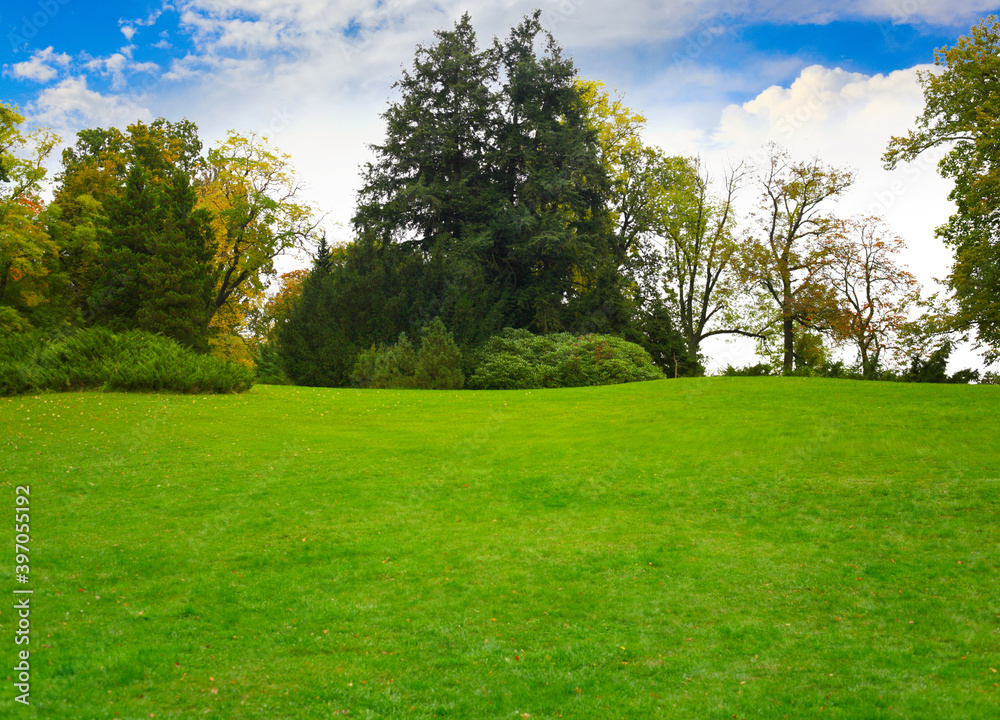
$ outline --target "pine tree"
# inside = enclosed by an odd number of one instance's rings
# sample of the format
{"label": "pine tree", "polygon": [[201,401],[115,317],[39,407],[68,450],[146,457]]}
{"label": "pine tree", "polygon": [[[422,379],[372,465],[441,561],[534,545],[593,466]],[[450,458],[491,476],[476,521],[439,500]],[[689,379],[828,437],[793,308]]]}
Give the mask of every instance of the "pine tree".
{"label": "pine tree", "polygon": [[337,386],[346,384],[357,352],[343,332],[337,320],[340,309],[336,301],[336,290],[331,272],[330,258],[323,239],[321,243],[321,251],[314,262],[311,272],[304,282],[301,295],[277,331],[277,348],[283,368],[289,379],[298,385],[317,386]]}
{"label": "pine tree", "polygon": [[603,202],[606,175],[598,159],[596,133],[587,124],[573,64],[543,29],[536,12],[487,50],[480,50],[467,14],[450,31],[438,31],[436,45],[418,48],[414,65],[397,84],[402,97],[384,113],[388,132],[384,144],[373,147],[377,160],[366,167],[354,225],[359,237],[387,262],[396,247],[406,252],[394,255],[408,266],[404,275],[416,304],[399,331],[413,332],[432,317],[439,316],[464,344],[479,342],[509,325],[547,332],[593,323],[594,308],[620,294],[620,284],[602,274],[601,257],[609,251],[610,223]]}
{"label": "pine tree", "polygon": [[121,196],[113,196],[107,199],[107,240],[103,271],[91,292],[89,303],[95,322],[119,329],[141,329],[166,335],[191,348],[205,351],[207,326],[206,310],[212,291],[210,264],[212,257],[210,217],[207,212],[195,209],[196,197],[184,174],[177,173],[158,184],[142,166],[136,165],[130,170]]}
{"label": "pine tree", "polygon": [[420,346],[417,356],[414,377],[414,387],[433,389],[460,389],[464,383],[464,376],[461,370],[462,355],[451,334],[447,330],[440,318],[436,318],[422,329]]}

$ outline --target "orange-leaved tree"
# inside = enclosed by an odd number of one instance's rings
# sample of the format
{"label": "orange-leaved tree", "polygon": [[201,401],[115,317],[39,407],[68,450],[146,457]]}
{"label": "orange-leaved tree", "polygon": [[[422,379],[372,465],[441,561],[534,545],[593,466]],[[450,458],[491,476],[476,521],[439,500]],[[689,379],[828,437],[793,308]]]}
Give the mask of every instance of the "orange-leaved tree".
{"label": "orange-leaved tree", "polygon": [[896,256],[906,248],[903,239],[889,230],[881,218],[871,216],[852,219],[843,223],[839,234],[828,244],[829,252],[826,276],[835,293],[836,308],[827,318],[828,328],[835,339],[853,346],[857,351],[863,376],[873,378],[888,354],[899,355],[903,349],[900,338],[906,324],[908,311],[919,299],[920,288],[916,278],[897,262]]}

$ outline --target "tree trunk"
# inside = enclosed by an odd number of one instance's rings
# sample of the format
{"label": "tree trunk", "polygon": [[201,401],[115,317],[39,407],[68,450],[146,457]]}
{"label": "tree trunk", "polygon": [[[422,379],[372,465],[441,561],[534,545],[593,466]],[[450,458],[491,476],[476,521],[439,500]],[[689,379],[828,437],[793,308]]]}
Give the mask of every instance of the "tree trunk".
{"label": "tree trunk", "polygon": [[691,368],[697,368],[699,361],[699,355],[697,346],[693,349],[689,349],[688,355],[688,359],[690,363]]}
{"label": "tree trunk", "polygon": [[794,346],[793,323],[791,317],[786,317],[783,322],[784,353],[783,356],[783,374],[790,374],[794,369]]}
{"label": "tree trunk", "polygon": [[700,344],[700,338],[694,335],[689,335],[687,339],[687,355],[692,368],[697,367]]}
{"label": "tree trunk", "polygon": [[862,346],[860,349],[860,353],[862,365],[862,374],[865,379],[874,380],[877,366],[877,358],[870,357],[866,348]]}
{"label": "tree trunk", "polygon": [[783,341],[784,345],[783,364],[783,374],[790,374],[794,369],[794,330],[792,312],[792,297],[786,288],[783,298],[783,305],[782,309],[783,321]]}

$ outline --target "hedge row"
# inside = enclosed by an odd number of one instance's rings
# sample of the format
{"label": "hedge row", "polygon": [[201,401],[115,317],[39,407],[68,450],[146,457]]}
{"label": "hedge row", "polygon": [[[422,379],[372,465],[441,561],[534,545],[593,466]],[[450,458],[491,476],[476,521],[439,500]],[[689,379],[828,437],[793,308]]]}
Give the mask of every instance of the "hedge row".
{"label": "hedge row", "polygon": [[0,338],[0,394],[5,396],[51,390],[60,391],[93,389],[131,391],[168,391],[184,393],[230,393],[247,391],[253,384],[255,371],[239,364],[198,354],[183,347],[171,339],[139,331],[116,333],[96,327],[58,335],[40,332],[6,334]]}

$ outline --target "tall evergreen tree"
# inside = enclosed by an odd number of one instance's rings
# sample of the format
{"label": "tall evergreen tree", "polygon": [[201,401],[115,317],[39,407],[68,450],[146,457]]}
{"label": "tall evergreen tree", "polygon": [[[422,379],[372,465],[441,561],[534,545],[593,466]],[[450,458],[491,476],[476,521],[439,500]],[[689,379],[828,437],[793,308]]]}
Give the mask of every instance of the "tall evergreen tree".
{"label": "tall evergreen tree", "polygon": [[[189,121],[170,122],[161,118],[149,124],[136,122],[123,131],[116,128],[96,128],[79,131],[75,145],[63,151],[63,169],[55,195],[50,230],[60,249],[60,257],[69,279],[71,300],[87,322],[95,322],[98,314],[110,311],[109,302],[126,302],[121,293],[112,301],[107,293],[115,294],[114,286],[136,282],[125,276],[117,281],[109,279],[110,255],[120,255],[124,246],[133,250],[142,244],[136,233],[141,233],[140,203],[144,211],[156,209],[161,196],[171,196],[168,186],[182,182],[188,184],[200,165],[201,142],[195,125]],[[176,207],[184,208],[190,199],[173,194]],[[133,208],[130,212],[121,203],[128,192],[133,194],[126,204]]]}
{"label": "tall evergreen tree", "polygon": [[541,26],[537,11],[486,50],[479,49],[467,14],[450,31],[438,31],[436,45],[418,48],[414,65],[396,85],[402,97],[383,114],[388,128],[385,143],[373,147],[377,160],[366,167],[354,224],[360,240],[385,261],[392,255],[407,267],[401,274],[415,303],[406,323],[396,330],[412,332],[435,316],[441,316],[462,343],[477,342],[507,326],[526,327],[545,332],[592,325],[596,295],[612,297],[621,290],[601,275],[601,258],[608,250],[610,226],[601,193],[606,177],[597,156],[596,133],[587,125],[572,63]]}
{"label": "tall evergreen tree", "polygon": [[[494,246],[507,263],[500,269],[505,283],[517,289],[516,325],[544,332],[574,328],[589,309],[591,318],[596,304],[619,300],[617,284],[605,271],[618,265],[611,259],[613,231],[610,213],[605,204],[608,182],[605,169],[600,160],[597,133],[587,120],[587,106],[575,81],[576,69],[549,33],[542,29],[539,10],[512,29],[505,43],[495,42],[504,81],[500,96],[505,99],[504,120],[500,136],[500,186],[509,205],[503,226],[497,230]],[[537,45],[544,44],[544,52],[538,53]],[[619,329],[588,327],[593,330]]]}
{"label": "tall evergreen tree", "polygon": [[162,183],[156,183],[144,167],[136,165],[129,172],[122,195],[107,198],[106,251],[103,270],[89,297],[90,310],[96,322],[121,329],[142,329],[166,335],[193,349],[206,350],[207,324],[204,310],[212,291],[210,264],[213,255],[210,213],[195,209],[196,195],[183,173],[174,173]]}
{"label": "tall evergreen tree", "polygon": [[277,348],[284,371],[295,384],[311,386],[334,386],[346,384],[356,351],[337,319],[342,309],[336,302],[332,260],[324,237],[321,241],[319,253],[308,276],[304,281],[301,294],[282,323],[276,330]]}
{"label": "tall evergreen tree", "polygon": [[491,87],[497,72],[492,52],[480,51],[467,13],[451,31],[438,31],[436,45],[417,48],[413,70],[404,70],[401,78],[394,86],[402,97],[383,114],[387,126],[385,143],[372,147],[378,160],[365,168],[365,184],[359,195],[359,207],[354,222],[359,230],[430,253],[438,242],[459,243],[470,240],[486,226],[494,210],[490,177],[493,136],[498,120],[497,97]]}

